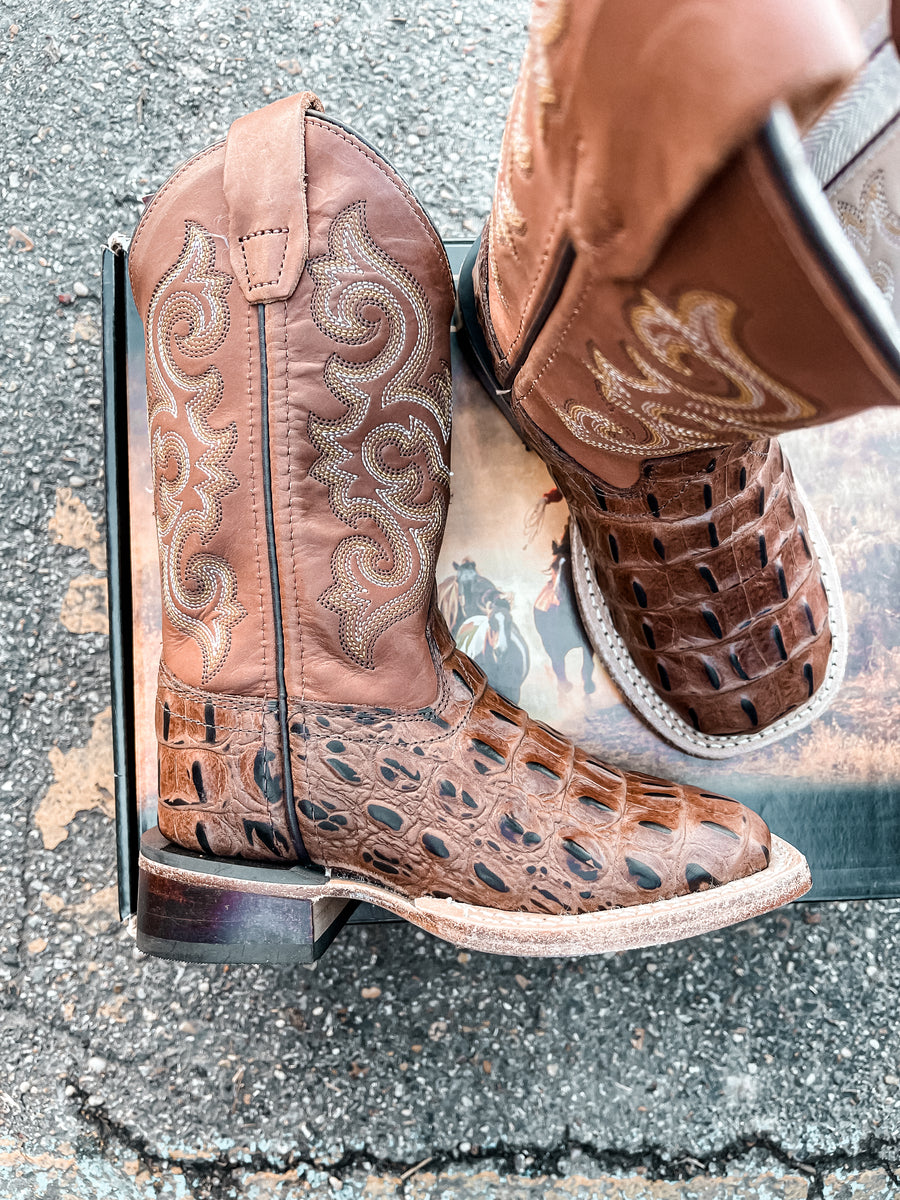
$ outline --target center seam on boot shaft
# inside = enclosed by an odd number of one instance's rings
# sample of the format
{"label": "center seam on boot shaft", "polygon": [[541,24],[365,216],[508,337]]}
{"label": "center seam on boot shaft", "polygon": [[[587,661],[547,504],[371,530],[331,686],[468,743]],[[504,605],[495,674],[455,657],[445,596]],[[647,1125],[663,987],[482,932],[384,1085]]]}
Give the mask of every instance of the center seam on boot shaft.
{"label": "center seam on boot shaft", "polygon": [[[268,359],[266,343],[265,305],[258,305],[257,310],[260,365],[264,495],[268,552],[273,611],[276,659],[276,683],[278,695],[278,713],[281,738],[282,782],[286,821],[297,854],[301,863],[307,865],[310,861],[300,830],[295,807],[287,718],[287,698],[284,669],[283,617],[274,524],[274,514],[272,492],[272,470],[269,413]],[[266,789],[268,786],[268,772],[266,772]]]}
{"label": "center seam on boot shaft", "polygon": [[261,639],[262,673],[263,684],[268,692],[269,680],[267,662],[267,622],[264,610],[264,597],[263,578],[260,551],[261,543],[257,495],[256,467],[254,451],[255,407],[253,392],[253,363],[252,332],[253,310],[248,306],[246,312],[247,346],[247,386],[248,440],[250,480],[250,496],[253,518],[255,559],[258,589],[258,596]]}
{"label": "center seam on boot shaft", "polygon": [[[285,393],[285,437],[287,458],[290,552],[295,602],[297,609],[294,615],[298,642],[301,691],[301,702],[305,701],[306,687],[303,632],[299,611],[299,590],[297,578],[296,557],[294,542],[294,521],[290,519],[293,502],[294,489],[290,392],[290,353],[288,331],[288,305],[286,299],[283,303],[283,340],[285,359],[284,375]],[[293,779],[293,761],[288,741],[284,748],[284,773]],[[306,798],[310,795],[308,756],[305,752],[302,757],[303,767],[303,788]],[[295,799],[292,793],[292,806]]]}
{"label": "center seam on boot shaft", "polygon": [[290,565],[293,582],[295,602],[297,609],[293,614],[298,636],[301,691],[301,700],[305,699],[304,641],[299,612],[299,589],[297,577],[297,562],[294,538],[294,522],[292,518],[294,495],[294,476],[292,442],[290,389],[290,350],[288,332],[288,304],[285,300],[282,305],[283,329],[285,405],[284,403],[285,445],[287,465],[288,491],[288,525],[290,544]]}
{"label": "center seam on boot shaft", "polygon": [[[248,439],[250,474],[250,494],[254,521],[255,555],[258,589],[262,651],[262,675],[264,686],[268,687],[266,636],[267,623],[264,612],[264,593],[263,589],[257,499],[254,472],[253,435],[255,420],[252,379],[253,358],[252,341],[252,321],[253,309],[247,307],[248,366]],[[263,771],[263,789],[269,818],[274,829],[276,824],[269,796],[269,771]],[[263,728],[263,755],[267,755],[267,729]]]}

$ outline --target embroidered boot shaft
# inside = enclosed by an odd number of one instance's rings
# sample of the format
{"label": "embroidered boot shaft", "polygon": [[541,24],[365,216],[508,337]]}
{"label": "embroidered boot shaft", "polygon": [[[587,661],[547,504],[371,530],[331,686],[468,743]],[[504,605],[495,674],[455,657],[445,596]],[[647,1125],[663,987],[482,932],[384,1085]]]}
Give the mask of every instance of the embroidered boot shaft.
{"label": "embroidered boot shaft", "polygon": [[538,2],[505,136],[491,217],[460,281],[462,314],[472,353],[489,388],[552,471],[572,511],[575,580],[586,631],[628,699],[662,736],[690,753],[723,758],[791,734],[823,710],[839,686],[847,654],[838,576],[824,537],[772,435],[900,399],[900,338],[889,310],[847,244],[803,161],[791,115],[806,128],[845,85],[862,56],[856,33],[840,5],[778,0],[700,10],[690,3]]}
{"label": "embroidered boot shaft", "polygon": [[435,566],[448,504],[452,282],[439,238],[408,189],[380,156],[303,94],[235,122],[226,140],[185,164],[152,200],[131,245],[134,296],[146,326],[150,425],[165,610],[157,719],[160,754],[159,830],[172,842],[202,855],[318,866],[321,897],[372,899],[443,936],[508,953],[578,953],[688,935],[774,906],[807,887],[806,864],[753,813],[727,798],[610,768],[493,692],[480,669],[457,650],[433,603]]}

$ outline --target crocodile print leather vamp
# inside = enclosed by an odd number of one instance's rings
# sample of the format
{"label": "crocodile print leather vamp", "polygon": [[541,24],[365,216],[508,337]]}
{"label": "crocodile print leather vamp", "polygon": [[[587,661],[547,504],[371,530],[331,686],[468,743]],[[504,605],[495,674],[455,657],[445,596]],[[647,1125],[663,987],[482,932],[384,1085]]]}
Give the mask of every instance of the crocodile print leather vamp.
{"label": "crocodile print leather vamp", "polygon": [[[433,627],[442,657],[436,705],[416,711],[289,702],[289,746],[294,775],[304,778],[304,795],[297,803],[300,831],[310,857],[338,871],[380,880],[412,897],[430,895],[512,911],[577,914],[671,898],[749,876],[767,867],[771,836],[760,818],[733,800],[655,778],[619,771],[585,753],[557,731],[533,720],[490,688],[481,669],[456,649],[439,615]],[[283,773],[275,716],[249,712],[235,697],[194,696],[164,671],[160,688],[157,722],[160,739],[160,830],[176,843],[208,854],[284,860],[292,855],[291,830],[284,810]]]}
{"label": "crocodile print leather vamp", "polygon": [[543,455],[569,504],[572,521],[573,580],[586,630],[627,700],[672,742],[700,757],[723,757],[762,746],[803,726],[829,703],[844,676],[846,634],[838,573],[816,518],[806,505],[777,440],[768,439],[644,463],[640,481],[630,489],[610,488],[552,446],[526,421],[526,439]]}
{"label": "crocodile print leather vamp", "polygon": [[481,670],[457,650],[433,603],[435,561],[444,529],[449,491],[451,277],[440,240],[408,189],[377,153],[320,111],[308,93],[235,122],[226,141],[191,160],[156,194],[131,244],[131,276],[147,336],[148,393],[164,605],[163,650],[157,710],[160,833],[193,854],[189,869],[141,859],[144,891],[179,874],[201,893],[204,860],[259,860],[273,870],[245,884],[268,896],[295,887],[285,869],[297,863],[315,873],[305,896],[371,900],[444,937],[505,953],[575,954],[687,936],[776,906],[809,886],[804,862],[744,806],[710,792],[619,772],[491,691]]}

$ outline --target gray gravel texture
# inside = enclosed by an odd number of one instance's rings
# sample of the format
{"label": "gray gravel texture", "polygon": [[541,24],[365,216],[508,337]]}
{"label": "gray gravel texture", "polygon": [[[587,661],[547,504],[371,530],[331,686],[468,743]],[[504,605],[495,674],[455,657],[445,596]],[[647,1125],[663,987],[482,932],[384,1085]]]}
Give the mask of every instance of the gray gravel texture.
{"label": "gray gravel texture", "polygon": [[[668,948],[574,962],[516,960],[464,954],[405,925],[348,929],[314,970],[185,966],[143,958],[115,916],[106,640],[96,603],[66,617],[67,607],[102,584],[102,457],[98,279],[100,248],[112,230],[131,231],[147,194],[184,158],[222,136],[233,117],[306,86],[396,162],[448,238],[477,233],[488,207],[502,124],[525,39],[524,0],[344,3],[338,11],[280,0],[110,3],[24,0],[0,17],[0,512],[0,729],[0,1194],[12,1196],[160,1196],[457,1195],[852,1196],[894,1194],[900,1147],[900,1067],[896,1029],[900,901],[798,907],[711,937]],[[81,533],[51,528],[61,491]]]}

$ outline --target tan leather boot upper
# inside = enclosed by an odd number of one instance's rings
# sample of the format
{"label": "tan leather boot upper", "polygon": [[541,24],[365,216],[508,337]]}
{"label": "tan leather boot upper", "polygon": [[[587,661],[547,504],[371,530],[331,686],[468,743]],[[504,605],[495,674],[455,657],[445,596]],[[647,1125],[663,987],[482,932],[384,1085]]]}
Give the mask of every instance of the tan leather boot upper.
{"label": "tan leather boot upper", "polygon": [[[158,192],[132,242],[131,275],[136,302],[146,322],[150,417],[162,559],[165,661],[185,684],[243,695],[277,695],[277,641],[283,638],[284,686],[289,694],[314,700],[422,704],[433,702],[439,688],[425,634],[428,601],[447,502],[451,390],[446,340],[453,286],[440,240],[405,186],[391,173],[383,188],[360,187],[359,171],[385,172],[375,153],[312,110],[304,117],[308,96],[292,98],[235,123],[227,140],[191,160]],[[263,494],[266,474],[271,481],[272,529],[268,543]],[[270,553],[277,559],[277,605],[272,593]],[[278,632],[274,628],[276,606],[286,615]],[[259,341],[259,313],[265,311],[265,338]],[[348,150],[333,154],[335,140]]]}

